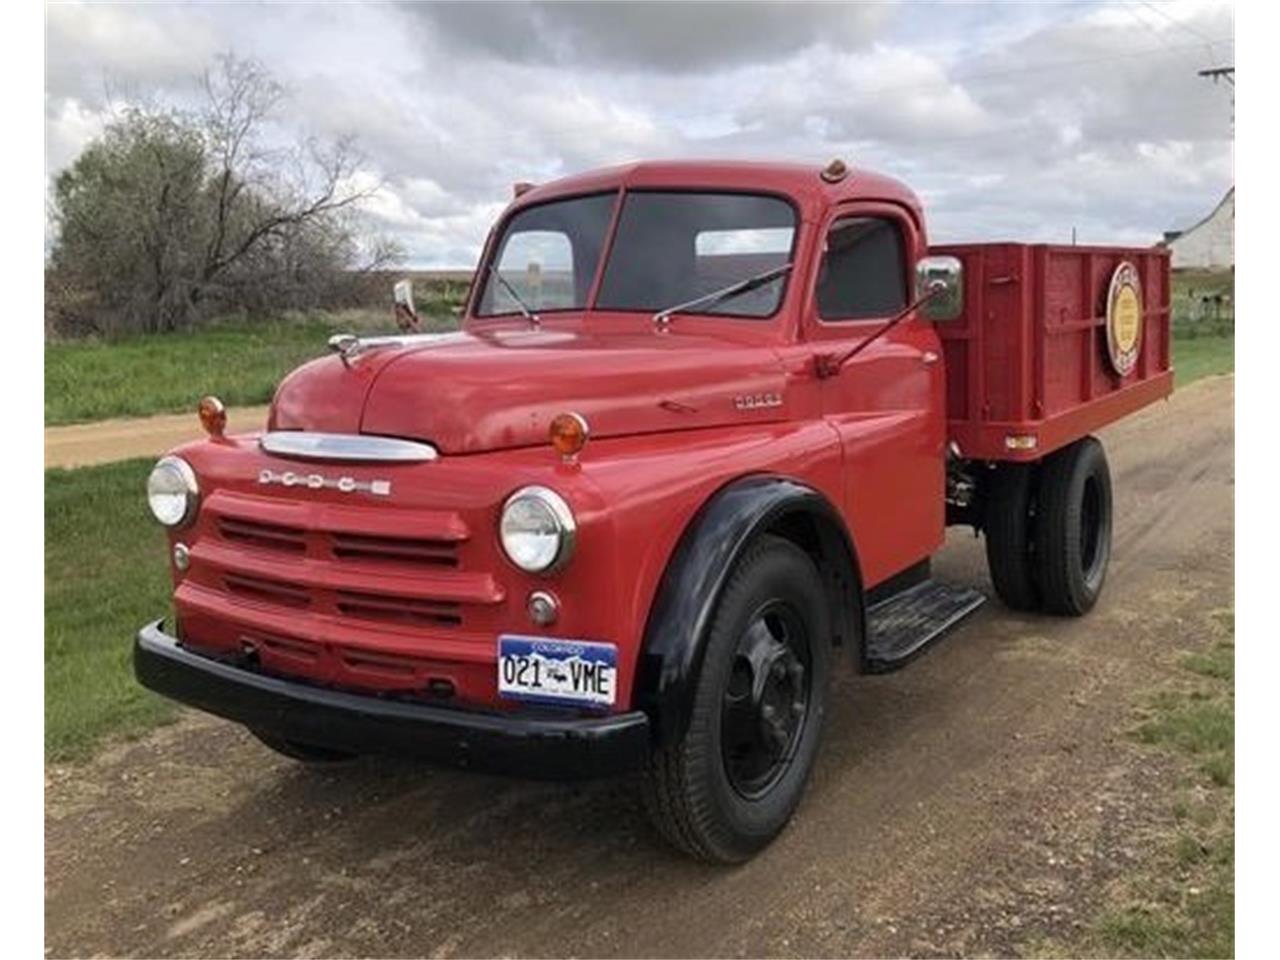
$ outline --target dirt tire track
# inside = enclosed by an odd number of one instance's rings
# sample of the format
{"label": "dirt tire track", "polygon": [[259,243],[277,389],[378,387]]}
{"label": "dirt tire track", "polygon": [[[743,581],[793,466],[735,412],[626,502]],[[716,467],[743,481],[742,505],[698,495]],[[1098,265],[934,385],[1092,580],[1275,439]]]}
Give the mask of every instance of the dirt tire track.
{"label": "dirt tire track", "polygon": [[[1116,484],[1116,549],[1104,596],[1090,617],[1067,620],[1012,614],[993,601],[966,626],[904,672],[860,678],[838,670],[820,763],[797,819],[765,854],[736,870],[703,867],[665,849],[645,823],[634,783],[535,784],[371,759],[319,773],[277,758],[235,726],[193,713],[137,743],[113,746],[87,765],[49,768],[46,789],[46,936],[51,955],[653,955],[858,955],[1016,953],[1040,938],[1068,935],[1096,909],[1108,882],[1140,860],[1165,824],[1172,771],[1123,735],[1144,692],[1170,675],[1181,652],[1205,645],[1209,612],[1232,605],[1233,465],[1233,380],[1206,380],[1103,434]],[[988,587],[981,543],[957,528],[935,566],[939,575]]]}

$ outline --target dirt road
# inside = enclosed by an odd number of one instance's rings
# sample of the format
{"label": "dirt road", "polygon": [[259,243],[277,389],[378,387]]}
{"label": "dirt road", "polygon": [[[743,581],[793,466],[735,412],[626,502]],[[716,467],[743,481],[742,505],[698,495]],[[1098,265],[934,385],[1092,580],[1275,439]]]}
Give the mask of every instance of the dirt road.
{"label": "dirt road", "polygon": [[[45,428],[45,467],[79,467],[136,457],[159,456],[166,450],[186,441],[196,439],[203,434],[194,410],[188,413],[162,415],[140,418],[117,419]],[[266,422],[268,407],[263,406],[228,409],[228,429],[233,433],[261,428]]]}
{"label": "dirt road", "polygon": [[[46,796],[46,932],[50,955],[594,955],[598,956],[1008,954],[1071,931],[1103,902],[1108,882],[1145,856],[1167,824],[1174,772],[1126,736],[1136,706],[1172,673],[1179,652],[1206,644],[1210,611],[1232,606],[1233,380],[1221,377],[1192,385],[1167,403],[1106,432],[1118,503],[1114,558],[1103,602],[1084,620],[1015,616],[993,602],[929,654],[896,675],[838,678],[821,760],[797,819],[765,854],[737,870],[702,867],[666,850],[651,834],[627,782],[570,786],[527,783],[374,760],[320,773],[277,758],[232,725],[193,714],[139,743],[114,747],[87,766],[49,769]],[[939,575],[988,587],[980,542],[957,529],[935,567]]]}

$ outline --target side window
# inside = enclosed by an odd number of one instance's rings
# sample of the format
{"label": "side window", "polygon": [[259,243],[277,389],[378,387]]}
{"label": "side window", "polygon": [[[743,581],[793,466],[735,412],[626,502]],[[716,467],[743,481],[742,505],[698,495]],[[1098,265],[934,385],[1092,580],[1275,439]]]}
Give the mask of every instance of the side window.
{"label": "side window", "polygon": [[907,268],[903,238],[899,226],[890,219],[874,217],[848,217],[836,221],[830,229],[817,287],[817,301],[820,319],[831,321],[883,317],[896,313],[907,305]]}

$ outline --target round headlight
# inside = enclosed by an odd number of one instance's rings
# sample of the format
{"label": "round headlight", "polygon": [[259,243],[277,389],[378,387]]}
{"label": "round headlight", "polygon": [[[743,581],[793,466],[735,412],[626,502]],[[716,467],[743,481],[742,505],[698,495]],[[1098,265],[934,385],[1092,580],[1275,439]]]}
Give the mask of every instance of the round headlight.
{"label": "round headlight", "polygon": [[575,520],[567,503],[555,492],[541,485],[521,488],[509,497],[503,508],[500,526],[500,536],[504,550],[515,566],[532,573],[546,573],[562,567],[572,555],[576,530]]}
{"label": "round headlight", "polygon": [[195,473],[187,462],[175,456],[166,456],[157,463],[149,475],[147,483],[147,498],[151,511],[159,522],[168,527],[178,527],[191,522],[195,517],[199,501],[199,491]]}

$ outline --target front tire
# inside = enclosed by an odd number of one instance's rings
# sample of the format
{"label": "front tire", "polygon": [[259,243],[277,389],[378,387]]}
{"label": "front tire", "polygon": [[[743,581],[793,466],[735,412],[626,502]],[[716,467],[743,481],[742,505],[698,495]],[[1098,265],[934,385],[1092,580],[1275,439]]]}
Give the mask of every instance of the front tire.
{"label": "front tire", "polygon": [[680,738],[654,751],[645,776],[646,802],[656,827],[673,845],[707,862],[733,863],[746,860],[773,840],[786,824],[799,803],[814,762],[824,720],[830,671],[832,633],[828,599],[819,575],[808,555],[792,542],[773,536],[762,536],[738,561],[713,616],[688,728]]}
{"label": "front tire", "polygon": [[1081,616],[1093,607],[1101,592],[1110,559],[1113,505],[1109,469],[1102,445],[1096,438],[1087,437],[1046,457],[1040,480],[1035,534],[1037,579],[1045,612],[1071,616]]}

